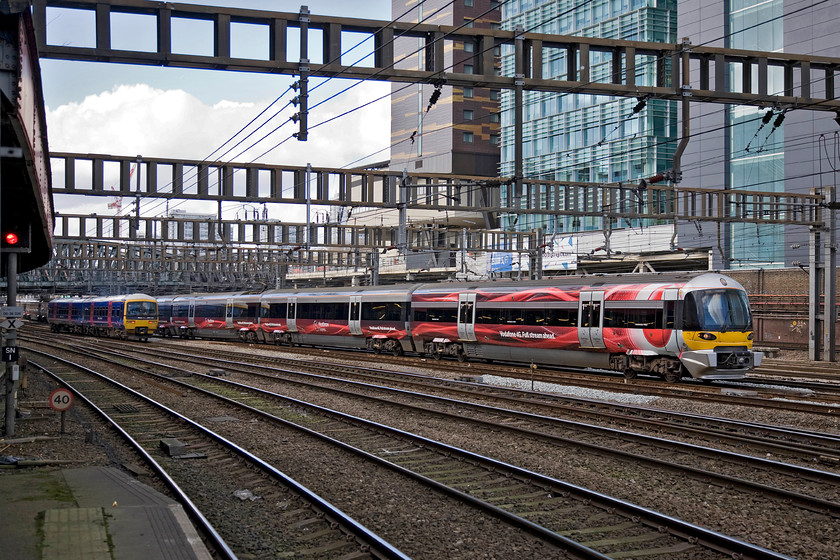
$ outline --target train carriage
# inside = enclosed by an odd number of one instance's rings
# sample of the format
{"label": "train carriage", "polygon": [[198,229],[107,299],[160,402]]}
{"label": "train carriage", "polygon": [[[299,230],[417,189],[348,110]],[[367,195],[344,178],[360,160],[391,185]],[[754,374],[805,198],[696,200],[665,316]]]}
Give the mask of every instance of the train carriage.
{"label": "train carriage", "polygon": [[171,337],[177,335],[176,330],[172,323],[173,307],[173,303],[177,296],[164,296],[156,298],[158,309],[158,326],[156,332],[157,335],[163,337]]}
{"label": "train carriage", "polygon": [[258,342],[259,338],[260,294],[232,293],[222,293],[185,296],[178,296],[168,301],[158,298],[171,306],[170,331],[173,335],[188,338],[237,339],[250,342]]}
{"label": "train carriage", "polygon": [[48,305],[48,322],[55,333],[60,331],[128,339],[133,337],[145,341],[157,330],[158,320],[158,311],[156,299],[144,294],[132,294],[119,296],[105,297],[64,298],[51,301]]}
{"label": "train carriage", "polygon": [[262,295],[261,302],[262,310],[260,326],[266,340],[280,344],[300,344],[333,346],[351,348],[367,348],[375,352],[385,351],[397,354],[414,350],[408,335],[408,324],[411,296],[409,287],[384,287],[320,289],[295,292],[269,292]]}
{"label": "train carriage", "polygon": [[736,282],[717,273],[696,276],[678,275],[590,277],[561,279],[544,282],[505,282],[475,285],[429,285],[417,289],[412,298],[413,314],[412,330],[415,348],[435,357],[450,355],[459,359],[478,358],[608,369],[623,371],[628,378],[641,372],[657,374],[673,382],[685,375],[706,379],[739,378],[761,361],[761,354],[752,352],[752,325],[745,290]]}

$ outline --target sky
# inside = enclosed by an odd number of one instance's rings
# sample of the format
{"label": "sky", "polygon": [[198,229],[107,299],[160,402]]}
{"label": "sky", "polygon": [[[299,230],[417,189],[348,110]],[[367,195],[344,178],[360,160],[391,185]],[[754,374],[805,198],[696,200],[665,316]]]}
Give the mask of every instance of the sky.
{"label": "sky", "polygon": [[[270,106],[263,119],[278,113],[255,139],[288,120],[298,110],[289,104],[292,77],[266,74],[41,59],[42,79],[46,108],[50,151],[200,160],[223,153],[216,150],[259,113]],[[297,125],[288,122],[260,144],[242,152],[250,142],[224,156],[224,160],[343,168],[367,156],[369,162],[387,160],[390,137],[390,104],[387,98],[324,126],[312,128],[323,121],[388,94],[391,86],[386,82],[362,82],[336,79],[328,81],[313,78],[309,79],[309,141],[289,140],[267,154],[262,154],[297,131]],[[189,0],[185,3],[298,13],[302,4],[313,14],[390,21],[391,0]],[[47,13],[47,43],[59,45],[92,46],[94,34],[91,12],[51,9]],[[155,39],[153,18],[135,18],[127,20],[112,18],[112,43],[115,48],[153,49]],[[209,48],[208,27],[181,22],[172,32],[173,51],[200,55]],[[57,213],[114,214],[107,208],[110,198],[60,195],[54,198]],[[267,37],[261,28],[233,27],[231,41],[232,56],[261,54],[267,47]],[[270,217],[295,222],[302,217],[300,208],[279,207],[270,209]],[[185,202],[179,207],[189,212],[216,211],[216,203]],[[373,49],[370,40],[342,60],[346,64],[354,62]],[[243,205],[225,203],[223,218],[233,218]],[[359,85],[316,108],[312,106],[355,84]],[[63,184],[63,169],[53,168],[54,184]],[[150,201],[140,206],[154,215],[157,204]],[[311,52],[310,59],[318,62],[321,53]],[[290,36],[290,49],[297,40]]]}

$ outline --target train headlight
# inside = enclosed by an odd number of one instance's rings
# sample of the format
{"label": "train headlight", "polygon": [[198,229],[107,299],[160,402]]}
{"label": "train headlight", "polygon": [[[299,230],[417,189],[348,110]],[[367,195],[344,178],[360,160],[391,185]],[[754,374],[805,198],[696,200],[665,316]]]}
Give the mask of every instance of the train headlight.
{"label": "train headlight", "polygon": [[753,334],[751,331],[747,336],[747,340],[753,340]]}
{"label": "train headlight", "polygon": [[704,332],[698,334],[699,338],[704,339],[702,340],[712,341],[717,339],[716,335],[709,333]]}

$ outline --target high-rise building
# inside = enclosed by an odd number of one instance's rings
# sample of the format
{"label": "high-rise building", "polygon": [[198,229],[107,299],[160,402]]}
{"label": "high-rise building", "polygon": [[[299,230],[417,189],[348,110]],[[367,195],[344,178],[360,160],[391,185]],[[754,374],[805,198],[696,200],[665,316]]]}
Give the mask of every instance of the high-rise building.
{"label": "high-rise building", "polygon": [[[428,173],[448,173],[494,177],[498,175],[500,130],[499,91],[481,87],[470,88],[441,85],[439,96],[432,97],[437,87],[433,84],[414,84],[392,83],[391,169]],[[417,0],[392,0],[392,18],[412,10],[399,21],[419,22],[432,25],[464,26],[478,28],[498,28],[500,19],[499,2],[495,0],[428,0],[419,4]],[[452,48],[446,48],[444,64],[447,72],[470,73],[475,68],[474,59],[478,54],[478,43],[452,41]],[[424,60],[423,39],[396,38],[394,55],[397,68],[415,70],[423,68]]]}
{"label": "high-rise building", "polygon": [[[613,182],[639,180],[671,167],[671,159],[676,146],[677,114],[675,102],[651,99],[642,104],[638,99],[590,95],[525,91],[523,103],[523,172],[525,178],[577,182]],[[617,39],[674,43],[677,37],[676,0],[604,0],[592,2],[580,2],[576,0],[517,0],[502,4],[502,29],[513,30],[520,26],[525,32],[586,36]],[[539,227],[550,234],[602,229],[602,218],[575,219],[565,216],[533,216],[509,216],[506,226],[527,230]],[[501,176],[514,176],[514,96],[511,90],[502,93]],[[542,73],[546,78],[566,79],[568,63],[565,52],[555,49],[544,53]],[[606,81],[611,71],[611,59],[593,52],[591,63],[592,80]],[[636,84],[654,86],[655,64],[637,63]],[[512,45],[502,49],[502,75],[514,76],[514,53]]]}
{"label": "high-rise building", "polygon": [[[830,113],[783,107],[762,108],[693,103],[691,115],[692,136],[682,160],[683,184],[697,187],[775,192],[808,193],[814,188],[835,185],[827,173],[838,160],[830,151],[839,141],[834,137],[838,129]],[[840,36],[836,31],[840,23],[840,0],[813,2],[806,0],[699,0],[695,2],[680,2],[678,10],[679,36],[690,38],[693,45],[840,57]],[[790,266],[797,261],[806,265],[809,257],[809,238],[807,228],[737,223],[719,226],[707,224],[685,224],[679,233],[682,247],[703,246],[712,247],[713,266],[720,268]],[[781,94],[784,90],[783,68],[768,69],[768,92]],[[732,68],[727,78],[738,88],[742,78],[737,68]],[[762,126],[765,115],[769,121]]]}

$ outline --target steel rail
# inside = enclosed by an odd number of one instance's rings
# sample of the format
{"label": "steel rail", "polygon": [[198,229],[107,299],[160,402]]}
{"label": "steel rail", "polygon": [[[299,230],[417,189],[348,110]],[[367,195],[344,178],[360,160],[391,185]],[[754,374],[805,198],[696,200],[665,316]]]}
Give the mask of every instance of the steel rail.
{"label": "steel rail", "polygon": [[[285,474],[243,448],[187,417],[170,408],[165,406],[142,394],[89,368],[60,357],[41,351],[30,349],[29,350],[83,371],[130,394],[153,407],[163,411],[225,447],[266,472],[294,491],[341,525],[362,542],[371,547],[370,552],[376,554],[379,558],[393,560],[410,560],[409,558],[386,541],[310,490]],[[197,513],[201,514],[185,494],[180,491],[180,495],[190,503]],[[81,391],[62,382],[69,387],[82,397]],[[220,541],[226,549],[230,550],[219,535]],[[169,478],[163,469],[157,465],[163,475]],[[90,403],[101,415],[106,414]],[[143,456],[148,456],[151,461],[157,464],[145,451]],[[229,558],[237,558],[231,550]],[[46,369],[32,362],[37,367],[45,371]],[[86,397],[84,402],[91,403]]]}

